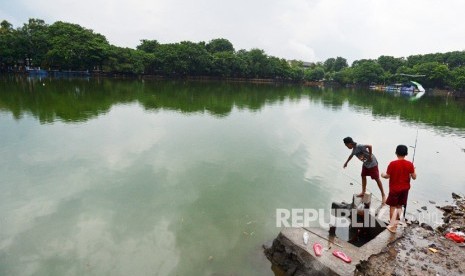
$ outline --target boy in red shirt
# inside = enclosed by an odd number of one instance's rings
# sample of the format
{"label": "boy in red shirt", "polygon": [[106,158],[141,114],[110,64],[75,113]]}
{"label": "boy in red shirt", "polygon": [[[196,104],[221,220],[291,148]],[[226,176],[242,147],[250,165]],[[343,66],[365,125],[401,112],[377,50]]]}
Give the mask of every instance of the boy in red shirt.
{"label": "boy in red shirt", "polygon": [[411,178],[415,180],[417,176],[412,162],[405,159],[408,153],[408,148],[404,145],[398,145],[396,149],[397,160],[392,161],[388,166],[386,173],[380,174],[384,178],[389,179],[389,193],[386,202],[390,207],[390,224],[386,227],[390,232],[395,233],[397,229],[398,217],[401,213],[402,205],[406,205],[408,197],[408,192],[410,188],[410,180]]}

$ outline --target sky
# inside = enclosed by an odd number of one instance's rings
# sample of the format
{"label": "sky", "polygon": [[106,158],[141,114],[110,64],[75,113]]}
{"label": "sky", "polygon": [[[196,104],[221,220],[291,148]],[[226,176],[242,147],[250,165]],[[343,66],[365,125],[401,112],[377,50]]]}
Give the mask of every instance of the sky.
{"label": "sky", "polygon": [[329,58],[341,56],[351,62],[361,59],[375,59],[382,55],[405,57],[412,55],[465,50],[465,26],[463,19],[465,8],[465,1],[461,0],[234,0],[134,0],[128,1],[112,0],[0,0],[0,21],[5,20],[13,24],[14,28],[20,27],[31,18],[43,19],[48,25],[58,21],[63,21],[77,24],[105,36],[112,45],[135,48],[142,39],[156,40],[162,43],[174,43],[182,41],[207,42],[216,38],[225,38],[231,42],[236,50],[257,48],[264,50],[267,55],[288,59],[295,59],[310,62],[324,61]]}

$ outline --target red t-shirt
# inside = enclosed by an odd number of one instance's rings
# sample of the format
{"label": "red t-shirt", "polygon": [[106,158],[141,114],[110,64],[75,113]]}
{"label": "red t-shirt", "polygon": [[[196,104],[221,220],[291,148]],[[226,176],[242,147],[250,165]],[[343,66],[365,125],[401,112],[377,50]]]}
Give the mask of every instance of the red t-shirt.
{"label": "red t-shirt", "polygon": [[395,193],[404,191],[410,189],[410,174],[414,172],[414,168],[413,163],[407,160],[398,159],[389,163],[387,170],[387,174],[390,176],[389,181],[389,193]]}

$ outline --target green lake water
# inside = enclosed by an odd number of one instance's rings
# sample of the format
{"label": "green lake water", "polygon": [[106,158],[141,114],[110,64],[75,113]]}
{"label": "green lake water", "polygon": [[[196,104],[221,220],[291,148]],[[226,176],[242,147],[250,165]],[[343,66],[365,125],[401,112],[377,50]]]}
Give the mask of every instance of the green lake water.
{"label": "green lake water", "polygon": [[[394,156],[397,144],[414,145],[417,137],[415,157],[418,179],[412,182],[408,211],[414,214],[424,205],[431,211],[436,208],[429,201],[444,204],[451,201],[451,192],[463,193],[465,189],[465,105],[450,98],[424,97],[415,102],[388,94],[364,90],[322,89],[285,85],[258,85],[234,83],[95,79],[33,79],[2,77],[0,85],[0,275],[273,275],[271,265],[263,255],[262,244],[273,239],[281,231],[276,225],[276,208],[312,208],[329,210],[332,201],[350,201],[353,193],[360,192],[360,162],[354,158],[345,170],[341,168],[350,153],[341,140],[350,135],[358,142],[372,145],[382,173]],[[370,180],[367,188],[379,197],[375,182]],[[382,180],[387,192],[389,183]],[[409,147],[410,161],[414,149]]]}

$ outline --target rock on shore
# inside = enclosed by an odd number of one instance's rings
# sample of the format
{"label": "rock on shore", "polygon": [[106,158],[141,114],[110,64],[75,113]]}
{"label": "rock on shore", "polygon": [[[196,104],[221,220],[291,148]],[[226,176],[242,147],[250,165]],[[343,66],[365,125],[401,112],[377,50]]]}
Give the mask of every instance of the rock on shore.
{"label": "rock on shore", "polygon": [[465,275],[465,244],[455,242],[445,238],[445,234],[451,231],[458,231],[465,232],[465,199],[453,192],[454,205],[439,207],[444,213],[444,223],[436,229],[415,223],[410,224],[405,230],[403,237],[391,243],[380,253],[372,256],[366,261],[362,261],[357,267],[355,275]]}

